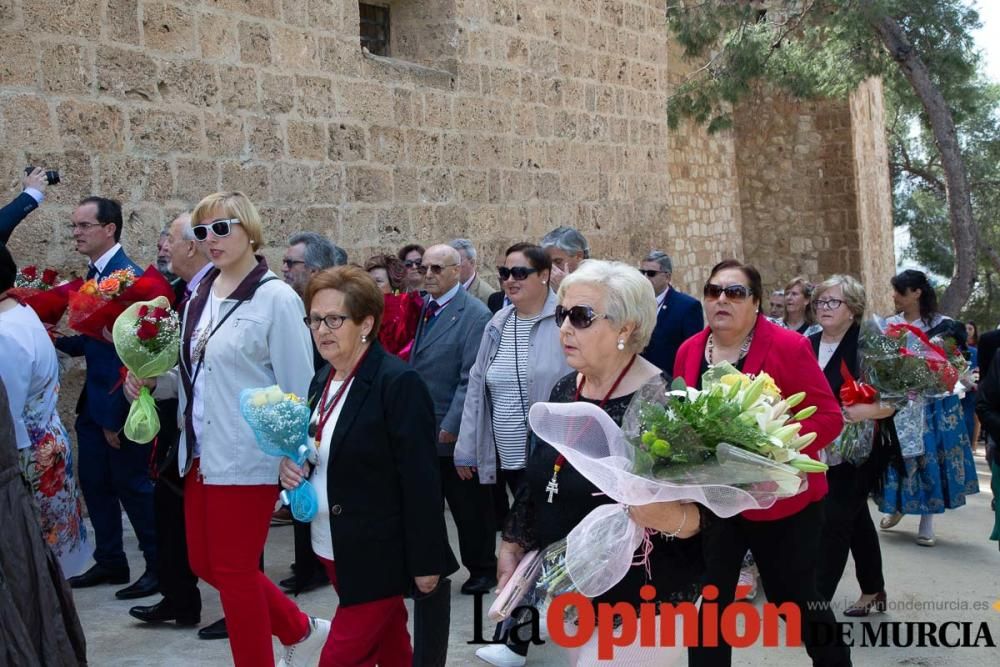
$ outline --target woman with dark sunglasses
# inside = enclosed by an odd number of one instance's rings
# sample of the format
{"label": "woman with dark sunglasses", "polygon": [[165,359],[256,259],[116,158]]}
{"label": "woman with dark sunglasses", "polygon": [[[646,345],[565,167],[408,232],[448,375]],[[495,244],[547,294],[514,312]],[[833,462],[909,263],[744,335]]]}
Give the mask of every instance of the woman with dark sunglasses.
{"label": "woman with dark sunglasses", "polygon": [[178,367],[154,380],[139,381],[129,373],[124,392],[133,400],[142,384],[152,387],[155,398],[178,398],[180,432],[177,459],[184,482],[185,528],[190,566],[200,578],[219,590],[235,666],[274,665],[272,635],[286,647],[280,664],[303,664],[318,657],[329,633],[330,622],[308,616],[257,568],[278,493],[278,459],[264,454],[239,409],[239,395],[244,388],[275,386],[305,398],[313,369],[313,354],[308,328],[292,324],[301,320],[305,311],[300,297],[270,270],[265,259],[258,254],[264,243],[263,223],[255,205],[241,192],[218,192],[203,199],[192,213],[191,226],[200,248],[214,265],[183,308],[181,351]]}
{"label": "woman with dark sunglasses", "polygon": [[421,290],[423,286],[423,275],[419,270],[422,264],[422,258],[426,249],[421,245],[417,244],[408,244],[400,249],[397,254],[398,259],[402,262],[405,268],[405,278],[403,287],[405,292],[411,292]]}
{"label": "woman with dark sunglasses", "polygon": [[[849,648],[828,640],[836,636],[835,617],[827,607],[817,606],[816,566],[827,484],[824,473],[808,474],[808,489],[796,496],[777,501],[770,509],[747,511],[735,517],[709,522],[702,534],[707,583],[718,587],[718,613],[734,601],[742,561],[748,549],[753,553],[769,603],[796,603],[801,611],[803,641],[814,665],[835,666],[850,665]],[[816,440],[802,451],[814,458],[840,433],[843,423],[840,407],[814,357],[809,339],[769,322],[760,311],[763,292],[760,274],[755,268],[730,258],[714,266],[703,290],[708,327],[681,345],[675,361],[674,375],[681,377],[691,386],[700,387],[701,377],[710,366],[726,361],[748,374],[768,373],[786,397],[802,391],[807,394],[802,406],[816,406],[818,412],[802,422],[802,434],[816,432]],[[731,665],[732,648],[720,640],[718,647],[693,648],[688,652],[691,667]]]}
{"label": "woman with dark sunglasses", "polygon": [[[640,355],[656,326],[657,306],[652,284],[634,268],[619,262],[587,260],[561,281],[555,315],[563,352],[572,371],[557,382],[548,400],[554,402],[582,401],[596,404],[619,425],[636,391],[650,382],[669,383],[669,376]],[[539,441],[531,454],[524,477],[504,529],[498,562],[499,585],[504,585],[528,550],[542,549],[562,539],[597,506],[613,502],[545,442]],[[672,502],[629,508],[629,513],[641,525],[662,533],[651,537],[649,554],[640,546],[635,562],[649,564],[632,567],[620,582],[593,602],[641,605],[640,588],[649,583],[656,589],[655,602],[692,602],[700,595],[701,547],[698,538],[690,539],[701,529],[701,514],[697,505]],[[680,646],[649,649],[634,646],[617,649],[613,665],[670,664],[681,650]],[[595,664],[594,645],[586,645],[574,658],[577,664]]]}

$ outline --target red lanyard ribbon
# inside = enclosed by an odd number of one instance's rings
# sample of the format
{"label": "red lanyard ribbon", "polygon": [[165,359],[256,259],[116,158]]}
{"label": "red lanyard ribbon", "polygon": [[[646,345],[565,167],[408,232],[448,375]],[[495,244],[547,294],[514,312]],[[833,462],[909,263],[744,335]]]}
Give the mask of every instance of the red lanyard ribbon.
{"label": "red lanyard ribbon", "polygon": [[370,350],[369,346],[358,360],[351,371],[330,401],[324,404],[324,400],[328,394],[329,389],[336,374],[336,369],[332,368],[319,401],[318,408],[319,416],[315,438],[315,444],[318,450],[321,444],[323,431],[334,411]]}

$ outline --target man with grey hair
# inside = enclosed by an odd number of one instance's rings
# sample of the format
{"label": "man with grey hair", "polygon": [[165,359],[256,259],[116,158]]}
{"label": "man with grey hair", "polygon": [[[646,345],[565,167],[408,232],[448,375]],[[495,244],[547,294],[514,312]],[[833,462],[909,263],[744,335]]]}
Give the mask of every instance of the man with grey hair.
{"label": "man with grey hair", "polygon": [[541,239],[540,246],[546,251],[552,262],[552,266],[550,278],[550,286],[553,291],[558,291],[562,278],[576,269],[582,261],[590,257],[590,248],[585,238],[577,229],[566,226],[561,226],[552,230]]}
{"label": "man with grey hair", "polygon": [[464,289],[481,301],[484,305],[488,305],[489,298],[496,290],[478,275],[476,249],[470,240],[463,238],[457,238],[448,243],[451,247],[458,251],[462,261],[459,267],[459,280]]}
{"label": "man with grey hair", "polygon": [[177,281],[178,276],[170,270],[170,254],[168,246],[168,241],[170,232],[170,228],[173,223],[169,223],[161,230],[157,245],[156,269],[172,284]]}
{"label": "man with grey hair", "polygon": [[668,373],[673,374],[674,361],[678,349],[683,342],[703,328],[704,324],[702,307],[698,300],[671,287],[672,269],[672,262],[670,257],[662,251],[653,250],[642,260],[639,271],[649,279],[656,296],[658,309],[657,323],[648,346],[641,354],[649,361]]}
{"label": "man with grey hair", "polygon": [[347,264],[347,255],[345,251],[320,234],[313,232],[300,232],[290,237],[282,262],[282,274],[285,282],[291,286],[301,297],[311,276],[318,271],[335,266]]}

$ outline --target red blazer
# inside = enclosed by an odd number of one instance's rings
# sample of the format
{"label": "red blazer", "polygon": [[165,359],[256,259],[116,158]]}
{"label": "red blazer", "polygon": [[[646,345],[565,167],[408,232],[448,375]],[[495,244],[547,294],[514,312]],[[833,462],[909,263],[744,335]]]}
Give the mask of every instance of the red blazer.
{"label": "red blazer", "polygon": [[[819,452],[839,435],[843,427],[843,419],[839,404],[818,364],[808,338],[774,324],[759,315],[753,340],[743,365],[743,373],[754,374],[765,371],[772,377],[785,397],[805,390],[807,396],[799,408],[815,405],[818,411],[803,423],[801,433],[817,432],[817,438],[803,452],[815,459],[819,459]],[[792,515],[825,496],[828,489],[825,473],[808,473],[808,489],[799,495],[777,501],[771,508],[764,510],[748,510],[741,514],[749,520],[762,521],[781,519]],[[706,328],[682,344],[675,359],[674,376],[683,378],[692,387],[697,383],[710,329]]]}

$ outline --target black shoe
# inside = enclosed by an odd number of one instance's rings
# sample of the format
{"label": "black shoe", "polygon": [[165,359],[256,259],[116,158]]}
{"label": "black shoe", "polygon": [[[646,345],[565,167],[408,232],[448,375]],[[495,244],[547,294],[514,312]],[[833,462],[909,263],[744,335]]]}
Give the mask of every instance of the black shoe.
{"label": "black shoe", "polygon": [[154,624],[171,621],[175,621],[178,626],[191,626],[200,624],[200,610],[195,609],[185,610],[178,608],[163,598],[160,602],[150,606],[137,606],[130,609],[129,614],[133,617],[144,622]]}
{"label": "black shoe", "polygon": [[494,589],[497,584],[497,579],[489,576],[480,576],[478,577],[472,577],[463,584],[461,588],[461,594],[470,595],[477,593],[489,593]]}
{"label": "black shoe", "polygon": [[85,588],[107,583],[110,584],[125,584],[129,582],[130,573],[127,567],[122,569],[111,569],[99,564],[97,564],[92,567],[82,574],[70,578],[68,582],[72,588],[76,589],[81,588]]}
{"label": "black shoe", "polygon": [[[313,574],[304,584],[298,593],[305,593],[325,586],[330,584],[329,578],[325,570],[321,568],[317,568]],[[297,574],[280,581],[279,585],[285,593],[295,593],[297,584]]]}
{"label": "black shoe", "polygon": [[120,600],[125,600],[136,599],[150,596],[159,592],[158,579],[156,575],[147,570],[135,583],[115,593],[115,597]]}
{"label": "black shoe", "polygon": [[198,638],[205,640],[226,639],[229,635],[226,627],[225,616],[217,621],[203,628],[198,631]]}

